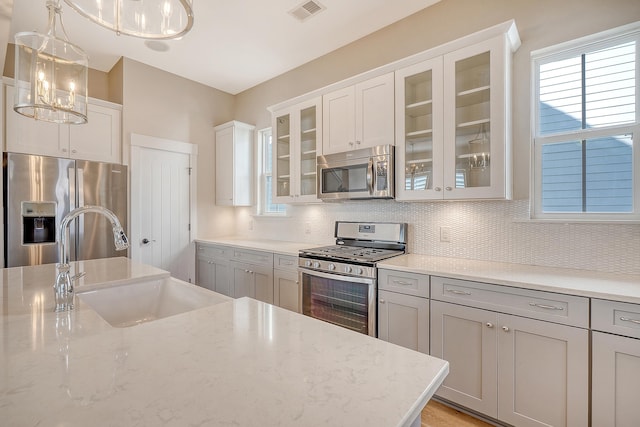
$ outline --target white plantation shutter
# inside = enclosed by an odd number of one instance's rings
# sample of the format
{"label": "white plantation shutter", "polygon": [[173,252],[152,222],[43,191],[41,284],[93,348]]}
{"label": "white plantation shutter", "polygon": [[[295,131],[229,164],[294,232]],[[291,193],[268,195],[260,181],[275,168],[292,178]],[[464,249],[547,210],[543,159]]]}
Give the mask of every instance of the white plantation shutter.
{"label": "white plantation shutter", "polygon": [[575,44],[570,48],[534,57],[535,86],[534,159],[533,169],[534,191],[532,195],[533,215],[540,218],[613,219],[636,219],[638,215],[638,157],[634,150],[634,143],[640,134],[638,93],[639,89],[639,68],[638,47],[640,43],[639,24],[634,31],[614,37]]}

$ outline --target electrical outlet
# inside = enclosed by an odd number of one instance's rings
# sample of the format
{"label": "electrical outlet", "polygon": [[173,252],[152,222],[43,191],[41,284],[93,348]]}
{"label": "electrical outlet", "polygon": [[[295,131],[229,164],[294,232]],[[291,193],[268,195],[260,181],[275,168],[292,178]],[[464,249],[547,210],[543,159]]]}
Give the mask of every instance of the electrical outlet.
{"label": "electrical outlet", "polygon": [[441,226],[440,229],[440,241],[443,242],[451,242],[451,227],[445,226]]}
{"label": "electrical outlet", "polygon": [[305,222],[304,227],[304,231],[306,235],[311,234],[311,223],[309,222]]}
{"label": "electrical outlet", "polygon": [[252,219],[250,219],[248,223],[248,230],[251,231],[253,230],[254,226],[254,220]]}

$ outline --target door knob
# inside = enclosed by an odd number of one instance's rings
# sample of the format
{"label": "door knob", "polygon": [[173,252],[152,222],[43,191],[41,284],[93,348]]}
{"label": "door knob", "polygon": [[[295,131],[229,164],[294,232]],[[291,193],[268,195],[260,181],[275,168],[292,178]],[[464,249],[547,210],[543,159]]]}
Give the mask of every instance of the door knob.
{"label": "door knob", "polygon": [[154,239],[150,240],[146,238],[143,238],[141,241],[141,242],[143,245],[147,245],[151,243],[151,242],[155,242],[156,240]]}

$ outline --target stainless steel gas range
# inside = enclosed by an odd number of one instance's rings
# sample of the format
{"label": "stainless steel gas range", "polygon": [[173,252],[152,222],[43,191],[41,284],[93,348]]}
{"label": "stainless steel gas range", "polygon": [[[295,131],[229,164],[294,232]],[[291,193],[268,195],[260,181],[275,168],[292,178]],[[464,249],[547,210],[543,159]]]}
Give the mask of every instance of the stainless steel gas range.
{"label": "stainless steel gas range", "polygon": [[377,288],[377,262],[405,253],[407,240],[407,223],[369,223],[337,221],[335,225],[336,245],[308,249],[299,251],[299,270],[302,287],[302,308],[303,314],[373,336],[377,336],[376,306]]}

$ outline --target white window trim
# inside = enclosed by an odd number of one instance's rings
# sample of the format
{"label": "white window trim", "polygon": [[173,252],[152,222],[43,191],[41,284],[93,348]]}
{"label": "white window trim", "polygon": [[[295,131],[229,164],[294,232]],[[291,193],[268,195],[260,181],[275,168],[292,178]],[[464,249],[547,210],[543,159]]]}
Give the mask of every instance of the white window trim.
{"label": "white window trim", "polygon": [[[560,60],[568,58],[585,51],[610,46],[619,43],[621,39],[636,38],[636,85],[640,88],[640,28],[640,22],[634,23],[535,51],[531,53],[531,96],[532,104],[530,121],[531,125],[531,157],[530,188],[530,216],[532,220],[564,222],[640,222],[640,93],[636,93],[636,123],[632,125],[612,126],[605,128],[593,128],[559,134],[537,135],[539,111],[539,83],[538,62],[543,61]],[[544,213],[541,206],[542,194],[542,177],[541,162],[542,146],[548,143],[569,141],[573,136],[577,140],[629,133],[633,134],[633,156],[632,160],[633,170],[633,212],[627,213],[594,213],[590,212]]]}
{"label": "white window trim", "polygon": [[[257,198],[257,207],[255,216],[264,218],[269,217],[278,218],[286,216],[286,209],[281,212],[265,212],[266,204],[266,179],[263,179],[265,175],[263,171],[264,159],[264,148],[263,146],[264,134],[268,132],[273,136],[271,127],[261,129],[256,133],[257,137],[258,153],[256,166],[258,173],[256,174],[257,178],[258,197]],[[273,173],[273,164],[272,166],[272,175]]]}

